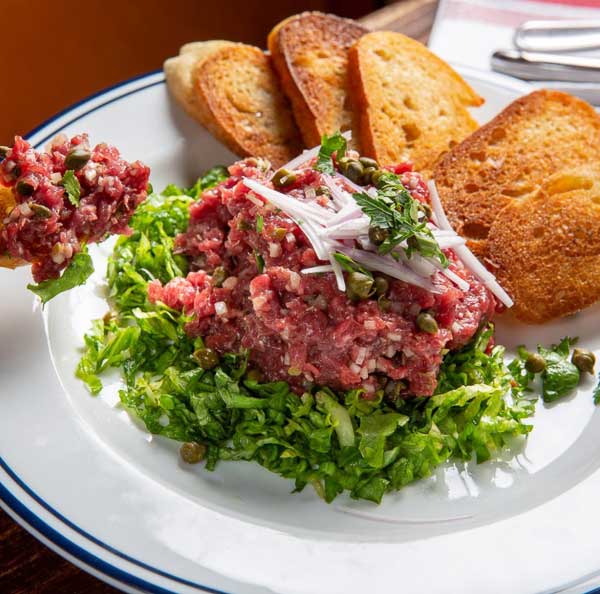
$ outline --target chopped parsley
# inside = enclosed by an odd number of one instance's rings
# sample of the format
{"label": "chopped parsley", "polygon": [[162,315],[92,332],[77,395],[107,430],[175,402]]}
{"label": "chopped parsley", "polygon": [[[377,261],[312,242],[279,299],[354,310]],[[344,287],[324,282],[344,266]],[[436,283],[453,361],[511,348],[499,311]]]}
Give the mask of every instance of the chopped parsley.
{"label": "chopped parsley", "polygon": [[337,132],[331,136],[323,135],[320,148],[315,166],[316,170],[322,173],[326,173],[331,175],[335,174],[335,168],[332,156],[335,154],[337,159],[339,159],[345,155],[347,148],[347,140],[338,132]]}
{"label": "chopped parsley", "polygon": [[63,176],[61,184],[64,188],[68,198],[72,205],[76,207],[79,206],[81,193],[81,187],[79,181],[75,175],[73,170],[67,170]]}
{"label": "chopped parsley", "polygon": [[379,179],[377,185],[377,196],[374,197],[365,192],[352,194],[354,198],[364,212],[371,220],[371,227],[383,230],[385,238],[378,247],[378,253],[383,254],[393,253],[401,244],[406,241],[405,253],[409,256],[415,252],[426,258],[436,258],[444,267],[448,266],[448,261],[427,225],[428,219],[426,205],[413,198],[410,193],[401,182],[399,176],[390,172],[382,175]]}

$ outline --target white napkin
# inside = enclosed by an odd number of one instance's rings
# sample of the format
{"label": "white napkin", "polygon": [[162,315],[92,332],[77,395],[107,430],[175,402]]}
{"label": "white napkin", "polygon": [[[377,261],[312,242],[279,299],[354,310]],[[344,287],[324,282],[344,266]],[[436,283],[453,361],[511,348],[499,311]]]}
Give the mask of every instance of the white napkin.
{"label": "white napkin", "polygon": [[[433,51],[452,63],[461,64],[487,71],[491,70],[490,57],[495,50],[513,48],[513,37],[515,29],[526,20],[553,19],[573,19],[600,18],[600,0],[592,0],[517,0],[441,0],[439,6],[429,42],[429,46]],[[547,81],[534,81],[534,85],[541,88],[555,88],[575,94],[593,103],[600,104],[600,85],[591,83],[571,83]],[[600,57],[600,50],[578,52],[577,55],[588,55]]]}

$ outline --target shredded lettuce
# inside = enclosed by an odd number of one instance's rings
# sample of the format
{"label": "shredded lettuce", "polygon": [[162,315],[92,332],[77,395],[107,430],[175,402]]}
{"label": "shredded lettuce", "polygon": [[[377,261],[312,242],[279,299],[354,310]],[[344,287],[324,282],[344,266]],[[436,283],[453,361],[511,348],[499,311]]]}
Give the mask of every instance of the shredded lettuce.
{"label": "shredded lettuce", "polygon": [[77,253],[59,278],[46,280],[36,285],[28,284],[27,288],[39,296],[44,305],[59,294],[80,285],[84,284],[94,271],[93,262],[85,247],[81,252]]}
{"label": "shredded lettuce", "polygon": [[295,483],[295,492],[309,485],[328,503],[345,490],[354,498],[380,502],[384,494],[430,475],[438,466],[451,458],[487,460],[497,455],[513,439],[526,436],[532,427],[524,421],[533,414],[533,403],[523,397],[524,390],[504,364],[504,350],[499,345],[489,349],[493,328],[484,328],[471,343],[460,351],[447,354],[440,372],[438,389],[434,397],[392,401],[384,400],[382,390],[367,400],[360,389],[338,394],[326,388],[317,388],[298,397],[285,382],[259,383],[247,371],[247,352],[222,356],[218,366],[210,370],[201,369],[192,354],[204,345],[200,338],[192,340],[185,334],[186,316],[147,300],[147,283],[155,277],[164,282],[188,272],[185,260],[173,254],[174,235],[186,229],[191,198],[183,191],[166,196],[153,196],[139,208],[131,223],[133,235],[119,239],[107,270],[113,313],[96,322],[85,338],[85,350],[76,373],[95,395],[102,389],[100,375],[109,367],[121,369],[125,384],[119,395],[123,408],[144,423],[149,432],[182,442],[198,442],[207,445],[206,470],[212,470],[222,461],[253,461]]}

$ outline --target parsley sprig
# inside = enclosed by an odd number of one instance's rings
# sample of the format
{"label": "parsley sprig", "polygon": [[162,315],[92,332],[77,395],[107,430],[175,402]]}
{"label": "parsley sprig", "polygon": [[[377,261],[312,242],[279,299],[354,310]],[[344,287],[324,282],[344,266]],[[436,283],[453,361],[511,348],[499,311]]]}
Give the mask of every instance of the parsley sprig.
{"label": "parsley sprig", "polygon": [[378,252],[383,255],[394,251],[402,242],[407,241],[405,251],[408,256],[415,252],[426,258],[437,258],[444,267],[448,266],[448,261],[426,224],[428,219],[426,205],[413,198],[398,176],[390,172],[382,175],[379,179],[377,185],[377,196],[373,197],[366,193],[354,193],[353,197],[367,216],[371,219],[371,227],[382,229],[386,231],[386,236],[384,240],[378,247]]}

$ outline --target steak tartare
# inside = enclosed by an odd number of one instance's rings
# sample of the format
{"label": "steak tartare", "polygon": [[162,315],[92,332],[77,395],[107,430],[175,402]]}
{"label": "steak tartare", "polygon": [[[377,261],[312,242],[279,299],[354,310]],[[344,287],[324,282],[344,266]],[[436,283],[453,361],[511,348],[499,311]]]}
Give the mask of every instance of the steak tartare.
{"label": "steak tartare", "polygon": [[149,168],[138,161],[129,163],[122,159],[117,148],[102,143],[91,149],[86,134],[69,139],[64,135],[57,136],[50,144],[46,152],[37,152],[24,139],[17,137],[12,148],[3,147],[0,156],[0,189],[12,191],[12,200],[5,212],[0,213],[0,255],[31,262],[34,280],[38,282],[58,277],[85,244],[102,241],[109,234],[128,233],[128,223],[136,208],[147,196]]}
{"label": "steak tartare", "polygon": [[[313,205],[334,212],[333,201],[337,190],[352,192],[358,188],[342,176],[325,176],[309,163],[299,168],[284,186],[261,160],[247,159],[229,167],[230,178],[206,192],[191,207],[188,231],[176,239],[176,251],[189,257],[191,271],[186,278],[176,278],[164,285],[154,280],[149,287],[149,298],[193,317],[185,329],[192,337],[203,337],[206,346],[220,354],[248,349],[250,362],[269,380],[286,380],[298,394],[313,384],[344,390],[362,387],[366,396],[385,386],[389,396],[433,395],[440,364],[445,353],[466,343],[500,306],[489,289],[465,268],[452,249],[442,250],[449,263],[447,275],[438,270],[431,278],[432,291],[384,274],[376,274],[373,285],[378,290],[363,300],[340,290],[334,271],[328,271],[327,261],[319,258],[301,220],[290,216],[248,186],[251,179],[272,190],[277,182],[277,189],[309,208]],[[428,203],[429,191],[421,176],[406,165],[393,169],[413,198],[421,203]],[[350,246],[354,241],[343,240],[339,245]],[[309,273],[318,265],[323,272]]]}

